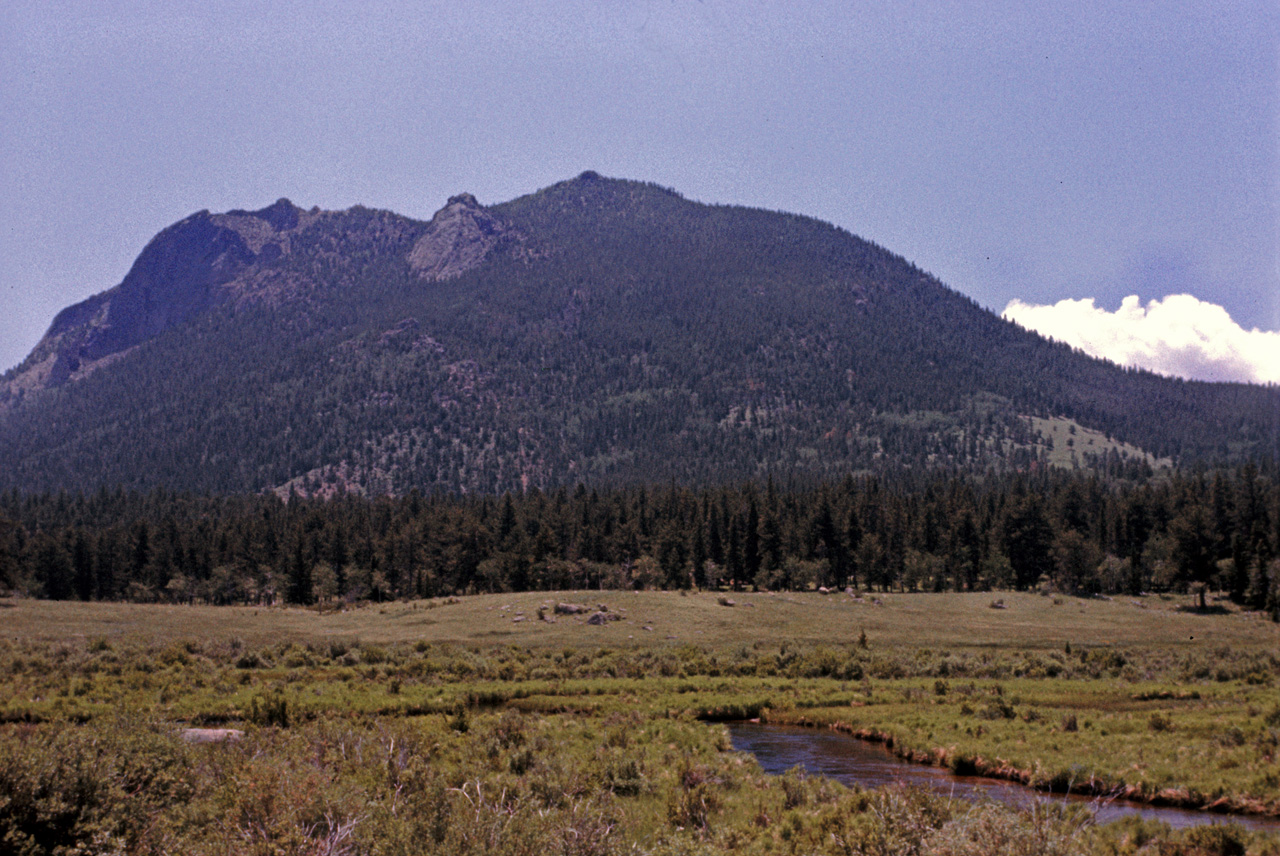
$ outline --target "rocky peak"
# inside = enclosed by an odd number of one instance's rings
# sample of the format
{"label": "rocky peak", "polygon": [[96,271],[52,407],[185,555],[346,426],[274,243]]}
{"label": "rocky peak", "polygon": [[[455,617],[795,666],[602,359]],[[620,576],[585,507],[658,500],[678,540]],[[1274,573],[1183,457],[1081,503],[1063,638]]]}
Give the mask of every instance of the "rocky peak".
{"label": "rocky peak", "polygon": [[307,212],[283,198],[258,211],[234,210],[218,215],[202,209],[165,229],[149,242],[119,285],[60,312],[38,346],[0,390],[0,401],[15,392],[58,386],[76,380],[167,329],[251,287],[245,278],[290,252],[293,235],[323,215],[318,209]]}
{"label": "rocky peak", "polygon": [[291,252],[291,237],[317,220],[323,214],[317,209],[306,211],[297,207],[287,198],[281,198],[271,205],[255,211],[237,209],[211,216],[211,220],[219,226],[236,233],[255,256],[266,254],[266,262]]}
{"label": "rocky peak", "polygon": [[415,243],[408,255],[409,265],[425,279],[436,281],[456,277],[479,265],[509,228],[467,192],[450,197],[446,205],[435,214],[423,234]]}
{"label": "rocky peak", "polygon": [[277,232],[296,228],[299,222],[300,209],[296,208],[288,199],[282,197],[274,204],[253,213],[253,215],[263,220],[273,227]]}

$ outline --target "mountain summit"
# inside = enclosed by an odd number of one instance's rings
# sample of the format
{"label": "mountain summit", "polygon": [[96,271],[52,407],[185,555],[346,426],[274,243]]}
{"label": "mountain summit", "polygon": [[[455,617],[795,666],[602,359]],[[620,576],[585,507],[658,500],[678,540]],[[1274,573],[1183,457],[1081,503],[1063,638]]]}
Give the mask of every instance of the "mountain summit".
{"label": "mountain summit", "polygon": [[709,481],[773,475],[826,477],[856,471],[1027,467],[1045,460],[1049,439],[1037,435],[1029,416],[1062,417],[1117,441],[1070,449],[1077,462],[1125,465],[1121,448],[1183,459],[1275,457],[1280,390],[1242,385],[1183,382],[1099,362],[1007,323],[899,257],[829,224],[796,215],[692,202],[665,188],[588,173],[507,203],[485,207],[469,194],[454,195],[427,223],[359,206],[345,211],[303,210],[284,198],[259,211],[198,212],[157,234],[119,285],[61,312],[27,360],[0,378],[0,487],[46,489],[117,484],[217,491],[296,490],[303,492],[526,489],[570,482]]}

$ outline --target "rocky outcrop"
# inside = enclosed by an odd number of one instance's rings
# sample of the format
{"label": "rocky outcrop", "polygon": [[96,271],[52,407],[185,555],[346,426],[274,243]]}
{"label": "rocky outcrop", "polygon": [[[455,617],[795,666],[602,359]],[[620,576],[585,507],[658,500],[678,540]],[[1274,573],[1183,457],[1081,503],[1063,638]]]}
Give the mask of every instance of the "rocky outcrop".
{"label": "rocky outcrop", "polygon": [[325,214],[318,209],[305,211],[295,206],[287,199],[282,198],[270,206],[253,212],[238,210],[211,216],[211,221],[218,226],[234,231],[253,254],[256,260],[270,262],[291,252],[293,238]]}
{"label": "rocky outcrop", "polygon": [[357,208],[347,212],[303,210],[284,198],[258,211],[234,210],[221,214],[199,211],[162,231],[145,247],[120,285],[61,311],[29,357],[0,383],[0,411],[17,406],[28,394],[69,384],[122,357],[146,341],[214,306],[262,302],[274,305],[304,296],[315,284],[295,268],[278,262],[293,254],[312,226],[321,225],[325,243],[309,249],[319,258],[331,254],[340,265],[347,252],[362,249],[372,251],[412,244],[407,257],[410,267],[425,279],[435,281],[453,278],[479,265],[511,229],[468,194],[453,196],[426,226],[393,214]]}
{"label": "rocky outcrop", "polygon": [[270,206],[255,212],[235,211],[217,215],[202,210],[163,230],[145,247],[120,285],[61,311],[34,350],[0,387],[0,406],[15,404],[32,391],[62,386],[120,358],[145,341],[211,307],[235,298],[241,281],[249,290],[263,293],[284,291],[280,278],[264,268],[290,252],[292,236],[321,216],[317,208],[305,213],[283,198]]}
{"label": "rocky outcrop", "polygon": [[203,728],[194,727],[183,729],[179,735],[184,742],[197,744],[237,742],[243,739],[245,734],[244,730],[229,728]]}
{"label": "rocky outcrop", "polygon": [[417,240],[408,256],[409,265],[425,279],[437,281],[456,277],[479,265],[509,230],[505,224],[477,202],[471,194],[461,194],[450,198],[445,206],[434,215],[423,235]]}

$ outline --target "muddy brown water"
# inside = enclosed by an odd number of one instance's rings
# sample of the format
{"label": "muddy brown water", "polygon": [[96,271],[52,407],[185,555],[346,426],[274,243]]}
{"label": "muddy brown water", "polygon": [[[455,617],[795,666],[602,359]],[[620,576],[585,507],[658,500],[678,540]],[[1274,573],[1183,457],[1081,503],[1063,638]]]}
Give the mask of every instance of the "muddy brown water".
{"label": "muddy brown water", "polygon": [[1176,828],[1212,823],[1235,823],[1251,829],[1280,833],[1280,819],[1220,814],[1117,800],[1046,794],[1016,783],[982,777],[953,775],[948,769],[904,761],[883,746],[830,730],[739,722],[727,724],[734,750],[752,753],[766,773],[778,775],[799,766],[809,775],[823,775],[848,785],[872,788],[899,784],[923,787],[940,794],[973,800],[991,799],[1017,806],[1027,806],[1037,800],[1070,800],[1073,804],[1090,803],[1100,824],[1132,815],[1160,821]]}

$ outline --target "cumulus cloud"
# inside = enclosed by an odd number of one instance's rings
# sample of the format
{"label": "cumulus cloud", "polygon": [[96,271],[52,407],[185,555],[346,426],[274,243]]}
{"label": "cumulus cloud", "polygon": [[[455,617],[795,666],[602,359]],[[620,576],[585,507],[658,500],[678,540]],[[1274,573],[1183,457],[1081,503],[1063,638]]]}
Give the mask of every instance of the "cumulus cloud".
{"label": "cumulus cloud", "polygon": [[1093,297],[1077,300],[1066,299],[1052,305],[1030,305],[1014,298],[1002,313],[1005,318],[1034,331],[1120,365],[1140,367],[1165,375],[1201,380],[1280,383],[1280,332],[1245,330],[1235,323],[1223,307],[1197,299],[1187,293],[1150,301],[1144,308],[1137,295],[1126,297],[1114,313],[1095,306]]}

